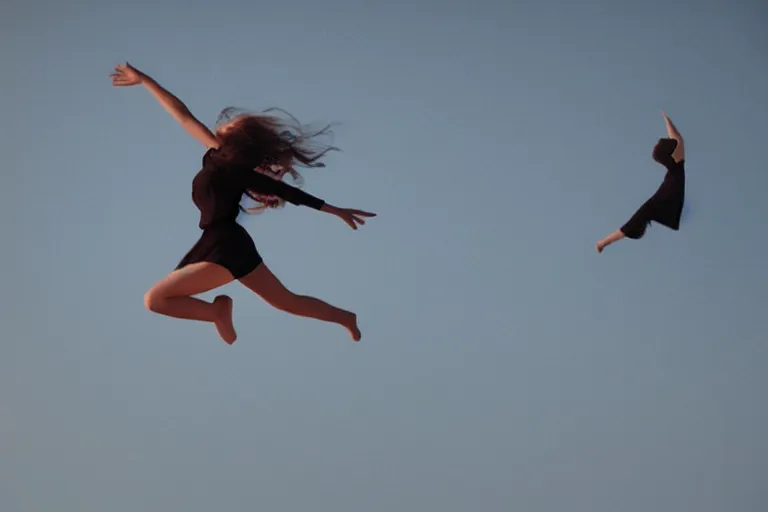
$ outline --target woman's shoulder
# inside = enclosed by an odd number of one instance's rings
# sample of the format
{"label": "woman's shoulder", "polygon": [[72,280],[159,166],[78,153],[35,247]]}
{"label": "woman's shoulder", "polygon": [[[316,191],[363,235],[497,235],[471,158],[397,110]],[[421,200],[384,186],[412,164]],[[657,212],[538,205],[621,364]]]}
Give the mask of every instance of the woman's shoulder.
{"label": "woman's shoulder", "polygon": [[218,148],[211,147],[207,149],[202,158],[202,162],[203,166],[205,166],[214,163],[215,156],[218,152]]}
{"label": "woman's shoulder", "polygon": [[220,149],[216,148],[208,148],[202,158],[202,166],[205,168],[214,168],[234,172],[238,172],[242,171],[241,166],[234,165],[229,160],[225,158]]}

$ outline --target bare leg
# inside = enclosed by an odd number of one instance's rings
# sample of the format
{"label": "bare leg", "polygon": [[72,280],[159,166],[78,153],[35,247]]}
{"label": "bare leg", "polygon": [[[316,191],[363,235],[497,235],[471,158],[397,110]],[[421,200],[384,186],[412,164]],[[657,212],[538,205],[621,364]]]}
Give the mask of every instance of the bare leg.
{"label": "bare leg", "polygon": [[597,252],[600,253],[604,250],[604,248],[626,237],[626,235],[620,230],[618,230],[601,240],[596,244]]}
{"label": "bare leg", "polygon": [[297,315],[334,323],[338,324],[346,328],[354,341],[360,341],[361,333],[357,325],[357,318],[354,313],[340,309],[316,298],[295,294],[288,290],[284,286],[268,268],[264,262],[247,276],[240,279],[242,284],[259,295],[263,299],[275,308]]}
{"label": "bare leg", "polygon": [[200,262],[175,271],[154,285],[145,295],[144,301],[147,309],[154,312],[176,318],[212,322],[223,340],[229,344],[235,343],[236,335],[232,321],[232,300],[228,297],[223,295],[219,296],[211,303],[192,297],[193,296],[222,286],[234,280],[231,273],[223,267],[212,263]]}

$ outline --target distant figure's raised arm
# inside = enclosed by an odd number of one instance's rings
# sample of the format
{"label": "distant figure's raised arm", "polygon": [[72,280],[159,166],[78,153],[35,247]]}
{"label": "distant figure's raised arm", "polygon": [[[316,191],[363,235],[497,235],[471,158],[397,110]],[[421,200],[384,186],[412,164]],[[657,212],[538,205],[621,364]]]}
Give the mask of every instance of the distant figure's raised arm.
{"label": "distant figure's raised arm", "polygon": [[677,141],[677,146],[672,155],[675,162],[679,162],[685,159],[685,154],[684,141],[682,136],[668,116],[662,111],[663,116],[666,124],[666,128],[668,133],[668,137]]}

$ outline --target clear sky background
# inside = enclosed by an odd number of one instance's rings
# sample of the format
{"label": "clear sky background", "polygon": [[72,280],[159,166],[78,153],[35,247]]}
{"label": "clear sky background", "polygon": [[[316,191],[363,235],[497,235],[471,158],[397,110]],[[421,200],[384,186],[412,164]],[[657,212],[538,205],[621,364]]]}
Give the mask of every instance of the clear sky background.
{"label": "clear sky background", "polygon": [[[0,5],[1,210],[0,509],[4,512],[94,512],[327,511],[758,512],[768,509],[768,275],[766,146],[768,133],[768,5],[759,1],[434,1],[150,2],[4,0]],[[331,217],[295,206],[242,220],[271,268],[291,288],[359,312],[364,341],[356,346],[341,328],[276,312],[238,284],[229,285],[240,339],[231,349],[217,338],[212,326],[155,316],[143,309],[143,293],[174,267],[199,236],[190,185],[204,151],[141,88],[113,89],[107,76],[114,65],[127,59],[178,95],[209,125],[223,106],[284,107],[304,121],[340,121],[336,141],[345,151],[329,156],[327,169],[305,171],[306,189],[335,204],[373,210],[381,215],[357,233]],[[641,242],[623,241],[597,256],[593,243],[621,225],[658,186],[665,171],[651,160],[651,147],[665,132],[660,109],[665,109],[687,139],[688,207],[679,233],[655,225]]]}

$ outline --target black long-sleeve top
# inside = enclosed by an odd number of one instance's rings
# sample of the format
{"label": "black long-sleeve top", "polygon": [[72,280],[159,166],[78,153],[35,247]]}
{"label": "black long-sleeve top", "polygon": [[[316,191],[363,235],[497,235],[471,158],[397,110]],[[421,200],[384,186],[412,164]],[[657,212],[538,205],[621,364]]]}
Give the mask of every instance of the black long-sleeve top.
{"label": "black long-sleeve top", "polygon": [[221,222],[234,222],[240,212],[240,202],[245,191],[252,190],[259,193],[277,196],[295,205],[303,205],[319,210],[325,205],[324,201],[299,189],[248,168],[218,164],[212,156],[216,149],[210,149],[203,158],[203,166],[193,180],[192,193],[193,202],[201,212],[199,227],[204,229]]}

